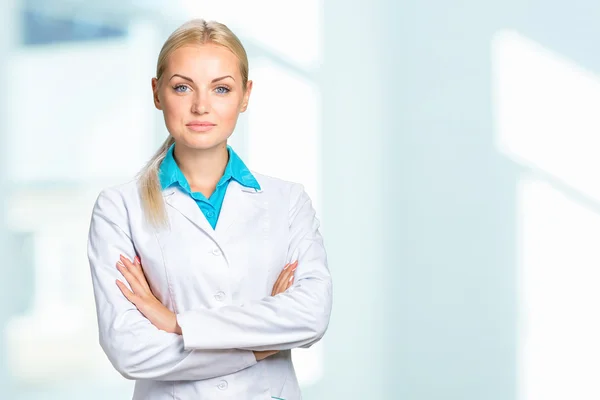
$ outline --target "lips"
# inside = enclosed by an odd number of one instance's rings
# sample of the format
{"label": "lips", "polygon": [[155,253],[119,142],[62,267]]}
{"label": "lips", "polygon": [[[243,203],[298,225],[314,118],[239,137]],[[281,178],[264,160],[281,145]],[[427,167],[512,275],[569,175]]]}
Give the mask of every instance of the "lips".
{"label": "lips", "polygon": [[196,121],[186,124],[186,126],[191,130],[198,132],[205,132],[210,130],[216,126],[216,124],[204,121]]}
{"label": "lips", "polygon": [[215,124],[210,122],[204,121],[197,121],[199,122],[194,121],[187,124],[187,126],[215,126]]}

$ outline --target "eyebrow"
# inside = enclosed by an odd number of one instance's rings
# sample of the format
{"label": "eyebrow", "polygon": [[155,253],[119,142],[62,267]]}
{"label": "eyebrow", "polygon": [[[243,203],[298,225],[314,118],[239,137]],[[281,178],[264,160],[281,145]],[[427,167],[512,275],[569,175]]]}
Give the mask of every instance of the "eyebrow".
{"label": "eyebrow", "polygon": [[[214,83],[220,81],[224,79],[229,78],[233,79],[235,82],[235,79],[230,75],[226,75],[212,80],[211,83]],[[194,83],[194,82],[191,78],[178,74],[174,74],[170,79],[170,80],[177,76],[181,78],[191,82]]]}

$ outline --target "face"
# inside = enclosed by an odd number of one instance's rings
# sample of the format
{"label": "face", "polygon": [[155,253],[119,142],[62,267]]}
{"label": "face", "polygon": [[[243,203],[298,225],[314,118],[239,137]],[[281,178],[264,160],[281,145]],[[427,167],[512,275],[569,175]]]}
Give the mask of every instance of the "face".
{"label": "face", "polygon": [[153,78],[152,83],[155,107],[163,111],[166,127],[178,145],[197,150],[207,150],[226,145],[227,140],[234,130],[239,114],[246,110],[253,82],[249,81],[244,92],[238,58],[225,47],[211,44],[182,47],[174,51],[168,58],[166,67],[160,82]]}

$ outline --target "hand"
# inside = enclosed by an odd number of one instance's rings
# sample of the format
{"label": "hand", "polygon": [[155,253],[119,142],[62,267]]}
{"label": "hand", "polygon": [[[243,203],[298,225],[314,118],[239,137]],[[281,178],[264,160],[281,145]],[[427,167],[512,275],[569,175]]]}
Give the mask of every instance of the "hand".
{"label": "hand", "polygon": [[121,254],[117,267],[129,284],[131,290],[120,280],[115,281],[117,285],[128,300],[133,303],[142,314],[155,326],[159,329],[167,332],[181,334],[181,329],[177,322],[176,315],[167,308],[155,297],[150,288],[143,271],[141,263],[137,255],[133,263]]}
{"label": "hand", "polygon": [[[282,271],[279,276],[273,287],[271,297],[284,292],[290,287],[291,287],[294,281],[294,271],[297,269],[298,261],[291,264],[287,264]],[[265,351],[254,351],[254,354],[257,361],[263,360],[264,359],[279,352],[280,351],[274,350],[267,350]]]}
{"label": "hand", "polygon": [[280,351],[274,350],[268,350],[266,351],[254,351],[254,354],[257,361],[260,361],[266,358],[279,352]]}
{"label": "hand", "polygon": [[298,261],[293,262],[295,263],[288,264],[284,267],[273,287],[271,297],[284,292],[290,287],[291,287],[294,281],[294,273],[298,265]]}

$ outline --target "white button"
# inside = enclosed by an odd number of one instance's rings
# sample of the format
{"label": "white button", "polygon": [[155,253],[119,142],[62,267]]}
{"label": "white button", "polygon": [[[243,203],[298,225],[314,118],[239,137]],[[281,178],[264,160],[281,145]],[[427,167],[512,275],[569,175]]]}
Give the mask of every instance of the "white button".
{"label": "white button", "polygon": [[228,384],[227,381],[223,380],[222,381],[221,380],[217,386],[218,389],[222,390],[226,390],[228,388]]}
{"label": "white button", "polygon": [[221,252],[219,248],[216,248],[212,250],[212,254],[216,256],[222,255],[221,254]]}
{"label": "white button", "polygon": [[221,291],[219,291],[219,292],[214,295],[216,296],[214,296],[217,301],[223,301],[223,300],[225,297],[225,293]]}

